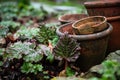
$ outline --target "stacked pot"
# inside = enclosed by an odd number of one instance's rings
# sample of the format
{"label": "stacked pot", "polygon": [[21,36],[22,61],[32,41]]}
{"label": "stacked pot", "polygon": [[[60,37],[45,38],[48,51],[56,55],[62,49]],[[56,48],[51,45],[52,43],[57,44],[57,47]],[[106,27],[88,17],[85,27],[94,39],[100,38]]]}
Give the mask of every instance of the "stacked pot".
{"label": "stacked pot", "polygon": [[81,50],[80,52],[81,54],[76,62],[78,67],[80,67],[81,71],[84,71],[82,72],[89,70],[89,68],[90,68],[95,65],[100,64],[105,58],[106,52],[109,36],[112,31],[113,28],[112,27],[108,22],[107,24],[107,20],[106,17],[102,16],[94,16],[88,17],[88,15],[82,14],[66,14],[68,15],[64,15],[59,18],[59,22],[60,21],[62,25],[58,28],[56,32],[60,36],[64,35],[64,32],[68,32],[70,37],[76,39],[78,43],[80,43]]}
{"label": "stacked pot", "polygon": [[85,2],[84,4],[87,9],[89,16],[101,16],[99,15],[104,16],[106,16],[109,23],[111,23],[113,27],[114,28],[112,33],[111,36],[110,40],[109,40],[107,53],[112,52],[116,50],[119,50],[120,48],[120,36],[119,38],[120,32],[120,0],[99,0],[101,1],[97,1]]}

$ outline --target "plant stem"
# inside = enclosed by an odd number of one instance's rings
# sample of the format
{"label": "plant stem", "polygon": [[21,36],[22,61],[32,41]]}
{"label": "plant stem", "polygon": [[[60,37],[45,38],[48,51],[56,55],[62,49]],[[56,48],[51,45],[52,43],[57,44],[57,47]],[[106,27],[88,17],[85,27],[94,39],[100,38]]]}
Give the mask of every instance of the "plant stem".
{"label": "plant stem", "polygon": [[65,66],[64,70],[66,71],[68,65],[68,61],[64,58],[65,62]]}

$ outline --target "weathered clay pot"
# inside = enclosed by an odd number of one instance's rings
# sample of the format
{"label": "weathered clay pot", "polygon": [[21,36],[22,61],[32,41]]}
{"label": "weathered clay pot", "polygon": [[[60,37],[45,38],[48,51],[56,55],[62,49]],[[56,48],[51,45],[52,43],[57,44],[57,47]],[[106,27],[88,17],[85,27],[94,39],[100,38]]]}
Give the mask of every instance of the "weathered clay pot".
{"label": "weathered clay pot", "polygon": [[80,20],[75,22],[76,23],[73,23],[72,27],[73,27],[75,34],[90,34],[98,32],[103,30],[107,28],[108,26],[107,25],[107,21],[106,17],[102,16],[94,16],[90,17],[84,18]]}
{"label": "weathered clay pot", "polygon": [[89,16],[86,14],[66,14],[61,16],[57,19],[62,23],[60,24],[63,24],[76,21],[83,18],[84,18]]}
{"label": "weathered clay pot", "polygon": [[86,8],[87,8],[87,13],[88,11],[89,16],[98,16],[98,15],[107,17],[107,21],[112,24],[113,28],[114,28],[112,33],[111,36],[110,40],[108,44],[109,45],[108,48],[107,53],[120,49],[120,41],[119,43],[120,39],[120,36],[119,38],[120,32],[120,0],[99,0],[101,1],[96,1],[86,2],[84,3]]}
{"label": "weathered clay pot", "polygon": [[111,23],[114,29],[113,30],[110,38],[109,41],[107,53],[108,53],[112,52],[116,50],[120,50],[120,36],[119,38],[120,34],[120,16],[115,16],[117,17],[110,17],[108,18],[108,22]]}
{"label": "weathered clay pot", "polygon": [[66,23],[68,24],[61,25],[56,31],[57,35],[62,36],[64,33],[65,32],[67,31],[68,32],[70,37],[76,39],[80,44],[81,50],[80,54],[81,52],[81,54],[78,60],[77,59],[77,64],[78,64],[81,70],[82,71],[86,71],[91,67],[94,65],[101,63],[104,59],[105,58],[105,54],[107,46],[109,36],[113,28],[112,27],[109,23],[108,26],[108,28],[100,32],[92,34],[86,35],[76,35],[75,36],[74,31],[72,27],[72,23]]}
{"label": "weathered clay pot", "polygon": [[99,1],[95,1],[85,2],[84,4],[87,9],[88,14],[91,16],[100,16],[98,15],[103,16],[109,17],[116,16],[120,15],[120,0],[97,0]]}

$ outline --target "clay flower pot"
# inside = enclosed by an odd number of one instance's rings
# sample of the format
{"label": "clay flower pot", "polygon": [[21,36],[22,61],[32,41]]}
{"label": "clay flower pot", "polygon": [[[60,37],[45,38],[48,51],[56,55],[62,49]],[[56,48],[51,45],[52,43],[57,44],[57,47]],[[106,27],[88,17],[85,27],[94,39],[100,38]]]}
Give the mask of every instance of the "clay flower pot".
{"label": "clay flower pot", "polygon": [[120,44],[119,40],[120,42],[120,37],[118,37],[120,34],[120,0],[99,0],[101,1],[97,1],[85,2],[84,4],[86,8],[89,15],[90,16],[99,16],[99,15],[107,17],[107,21],[112,24],[113,28],[114,28],[112,32],[111,37],[108,44],[109,45],[108,48],[107,53],[120,49]]}
{"label": "clay flower pot", "polygon": [[108,23],[108,27],[104,30],[100,32],[95,33],[86,35],[76,35],[75,36],[74,31],[72,27],[72,23],[66,23],[68,24],[61,25],[56,31],[56,32],[58,36],[62,36],[64,33],[65,32],[67,31],[68,32],[70,37],[76,39],[78,43],[79,41],[81,49],[80,54],[81,52],[81,54],[78,59],[76,64],[80,67],[81,71],[86,71],[91,67],[102,62],[104,60],[105,56],[105,54],[106,50],[109,37],[109,36],[113,29],[111,25],[109,24]]}
{"label": "clay flower pot", "polygon": [[116,16],[114,17],[110,17],[108,18],[108,22],[111,23],[114,29],[113,30],[110,38],[109,41],[107,53],[109,54],[111,52],[118,50],[120,50],[120,36],[119,38],[120,34],[120,16]]}
{"label": "clay flower pot", "polygon": [[80,20],[75,22],[76,23],[73,23],[72,27],[73,27],[75,34],[90,34],[98,32],[103,30],[107,28],[108,27],[107,24],[107,19],[105,17],[101,16],[94,16],[90,17],[84,18]]}
{"label": "clay flower pot", "polygon": [[66,14],[61,16],[57,19],[62,23],[60,24],[63,24],[76,21],[86,17],[88,17],[88,15],[86,14]]}
{"label": "clay flower pot", "polygon": [[98,0],[100,1],[95,1],[85,2],[84,4],[86,8],[89,15],[92,16],[100,16],[98,15],[109,17],[116,16],[120,15],[120,0]]}

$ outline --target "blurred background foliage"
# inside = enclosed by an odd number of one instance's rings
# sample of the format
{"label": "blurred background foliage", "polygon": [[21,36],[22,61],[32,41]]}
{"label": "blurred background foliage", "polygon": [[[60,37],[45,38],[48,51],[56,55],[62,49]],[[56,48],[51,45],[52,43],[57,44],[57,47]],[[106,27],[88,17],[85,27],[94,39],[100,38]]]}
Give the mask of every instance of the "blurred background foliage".
{"label": "blurred background foliage", "polygon": [[[86,13],[86,12],[85,8],[83,4],[85,3],[83,2],[90,1],[92,0],[0,0],[0,4],[1,2],[12,1],[16,2],[20,5],[29,5],[34,3],[35,7],[37,3],[38,6],[38,4],[45,5],[43,4],[47,5],[46,4],[51,6],[55,6],[55,8],[53,9],[64,11],[66,10],[67,11],[71,10],[73,13]],[[53,7],[48,7],[50,8],[47,7],[48,9],[51,8]],[[67,6],[69,7],[66,7]]]}

